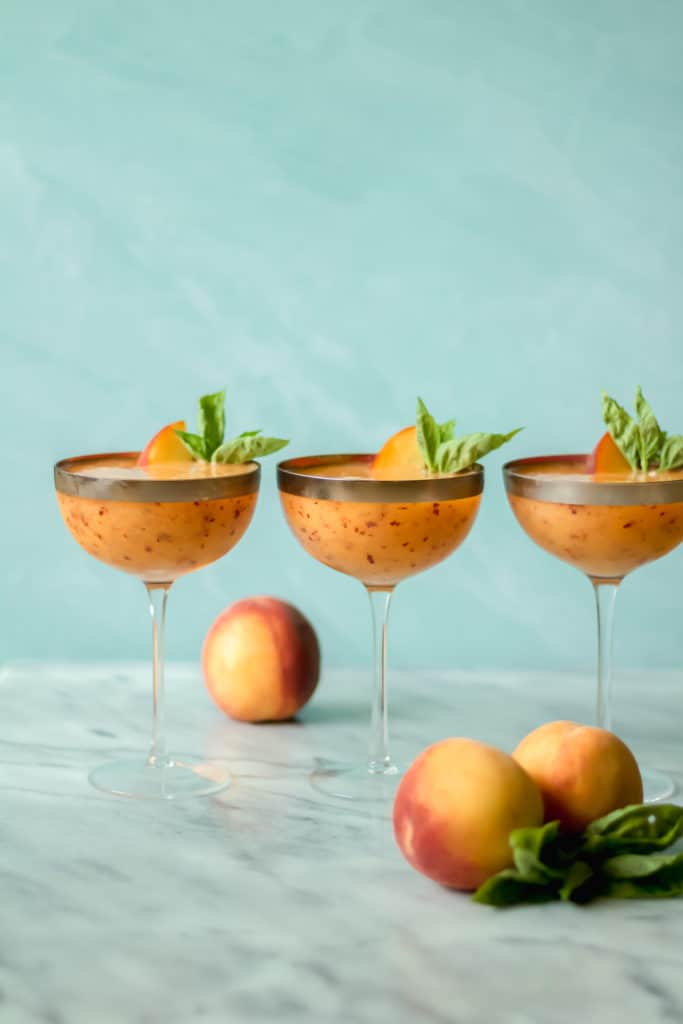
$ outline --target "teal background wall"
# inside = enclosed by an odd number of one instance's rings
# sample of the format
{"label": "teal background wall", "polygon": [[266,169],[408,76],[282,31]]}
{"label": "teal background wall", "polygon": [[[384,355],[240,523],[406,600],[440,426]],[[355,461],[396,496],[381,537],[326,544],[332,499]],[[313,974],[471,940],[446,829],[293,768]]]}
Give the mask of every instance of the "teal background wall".
{"label": "teal background wall", "polygon": [[[230,423],[292,436],[291,453],[373,449],[412,417],[417,392],[444,418],[455,414],[464,430],[528,428],[504,454],[588,449],[600,435],[599,392],[604,387],[627,399],[640,381],[668,428],[683,432],[681,344],[683,225],[683,5],[677,2],[501,0],[346,0],[179,2],[175,0],[9,0],[3,5],[0,57],[0,341],[3,435],[0,656],[5,657],[146,657],[149,625],[139,584],[92,561],[76,547],[61,523],[52,494],[51,463],[69,453],[138,447],[164,422],[193,414],[199,394],[227,385]],[[515,524],[504,499],[498,452],[487,460],[487,486],[481,515],[466,545],[450,561],[399,588],[393,611],[392,662],[405,665],[587,668],[593,661],[593,608],[589,587],[579,574],[534,548]],[[241,596],[266,592],[286,597],[308,613],[319,630],[327,663],[363,663],[368,653],[367,607],[360,586],[314,563],[294,544],[280,515],[270,459],[254,525],[233,555],[175,587],[169,614],[169,655],[196,658],[206,627],[225,604]],[[617,621],[617,665],[682,666],[683,550],[637,573],[623,585]]]}

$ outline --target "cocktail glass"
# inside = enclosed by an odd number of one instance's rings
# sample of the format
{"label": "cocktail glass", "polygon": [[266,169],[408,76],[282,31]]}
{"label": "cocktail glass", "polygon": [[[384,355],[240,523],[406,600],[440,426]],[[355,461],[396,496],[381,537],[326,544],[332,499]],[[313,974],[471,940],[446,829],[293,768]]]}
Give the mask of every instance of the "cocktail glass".
{"label": "cocktail glass", "polygon": [[138,452],[75,457],[57,462],[54,473],[58,504],[69,531],[84,550],[102,562],[140,578],[146,588],[152,622],[153,648],[152,742],[147,756],[110,762],[93,770],[89,779],[96,788],[122,796],[155,799],[168,799],[212,794],[229,786],[230,776],[225,766],[196,757],[174,757],[168,752],[164,732],[164,625],[168,591],[177,578],[221,558],[241,539],[253,515],[260,481],[260,466],[253,462],[240,465],[214,467],[207,463],[159,464],[142,468],[136,466]]}
{"label": "cocktail glass", "polygon": [[387,628],[391,596],[398,583],[444,560],[462,543],[472,526],[479,507],[483,485],[483,468],[477,465],[461,473],[410,480],[373,479],[370,474],[371,454],[313,456],[286,460],[278,465],[278,483],[282,507],[290,528],[303,548],[320,562],[360,581],[369,593],[374,639],[374,674],[368,759],[364,765],[319,763],[311,778],[315,787],[332,796],[349,799],[384,799],[392,792],[400,772],[389,751],[387,684]]}
{"label": "cocktail glass", "polygon": [[[614,606],[617,590],[625,576],[642,565],[666,555],[683,541],[683,474],[639,474],[629,478],[613,474],[587,474],[585,455],[563,455],[513,460],[503,467],[507,496],[513,512],[526,534],[542,548],[585,573],[593,586],[596,600],[598,639],[596,722],[601,727],[610,729],[612,722],[612,651]],[[661,772],[645,768],[642,773],[645,799],[651,801],[665,799],[675,790],[672,780]]]}

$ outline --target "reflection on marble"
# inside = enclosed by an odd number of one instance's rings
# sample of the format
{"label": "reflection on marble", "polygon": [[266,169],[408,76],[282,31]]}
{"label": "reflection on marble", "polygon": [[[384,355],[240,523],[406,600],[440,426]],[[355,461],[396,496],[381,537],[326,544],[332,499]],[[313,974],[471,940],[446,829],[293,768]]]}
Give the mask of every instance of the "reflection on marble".
{"label": "reflection on marble", "polygon": [[[653,1024],[683,1020],[683,916],[679,901],[607,903],[584,909],[556,906],[497,912],[434,885],[408,868],[394,846],[387,814],[323,800],[308,784],[307,774],[315,756],[361,756],[367,724],[363,674],[328,670],[314,701],[296,723],[253,727],[227,721],[211,706],[195,668],[174,665],[169,672],[169,730],[174,747],[229,759],[237,775],[234,786],[216,798],[161,806],[107,797],[87,785],[87,770],[110,756],[145,748],[148,723],[148,675],[140,665],[23,665],[6,666],[0,675],[0,1018],[3,1024],[184,1024],[195,1022],[339,1024],[552,1024],[578,1021]],[[392,674],[392,714],[397,752],[406,759],[444,735],[468,734],[511,748],[525,731],[551,717],[591,718],[592,681],[580,676],[415,671]],[[683,776],[677,709],[681,682],[673,673],[625,676],[617,687],[617,725],[643,759]]]}

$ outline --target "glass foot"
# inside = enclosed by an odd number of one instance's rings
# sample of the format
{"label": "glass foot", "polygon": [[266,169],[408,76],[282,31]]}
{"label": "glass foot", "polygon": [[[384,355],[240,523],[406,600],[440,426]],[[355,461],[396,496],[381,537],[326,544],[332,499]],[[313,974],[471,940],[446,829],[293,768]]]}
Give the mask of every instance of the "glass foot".
{"label": "glass foot", "polygon": [[393,800],[402,772],[396,765],[390,765],[387,769],[377,772],[368,771],[367,765],[356,765],[317,760],[310,776],[311,783],[314,788],[325,795],[342,800],[363,802],[370,804],[391,804]]}
{"label": "glass foot", "polygon": [[155,763],[139,758],[134,758],[110,762],[95,769],[89,774],[89,780],[96,789],[115,795],[139,799],[168,800],[205,796],[219,792],[230,785],[231,778],[227,768],[219,763],[189,756],[184,756]]}
{"label": "glass foot", "polygon": [[673,795],[676,789],[675,783],[669,776],[662,772],[656,770],[644,769],[641,773],[643,784],[644,797],[643,798],[645,803],[652,803],[665,800]]}

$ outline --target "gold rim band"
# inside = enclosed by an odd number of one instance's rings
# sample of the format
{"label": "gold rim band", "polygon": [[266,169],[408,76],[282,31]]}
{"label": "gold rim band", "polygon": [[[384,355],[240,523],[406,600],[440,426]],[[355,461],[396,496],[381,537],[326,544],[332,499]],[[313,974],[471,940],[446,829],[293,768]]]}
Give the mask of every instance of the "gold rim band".
{"label": "gold rim band", "polygon": [[249,471],[232,476],[223,476],[166,480],[148,479],[112,479],[88,475],[88,465],[130,459],[133,465],[137,459],[139,452],[122,452],[82,456],[61,460],[54,465],[54,479],[56,490],[62,494],[103,501],[152,502],[188,502],[205,499],[215,499],[244,496],[257,492],[259,488],[261,466],[255,462],[248,463]]}
{"label": "gold rim band", "polygon": [[277,465],[278,488],[282,492],[319,500],[367,503],[382,503],[387,502],[408,504],[422,502],[437,502],[475,496],[482,492],[484,483],[484,469],[478,464],[463,472],[449,476],[409,480],[393,480],[358,478],[337,478],[318,475],[311,471],[318,467],[340,465],[351,461],[369,463],[374,459],[374,454],[335,454],[303,457],[285,460]]}
{"label": "gold rim band", "polygon": [[624,481],[578,480],[570,474],[560,478],[550,478],[543,471],[534,476],[534,468],[556,467],[560,473],[563,468],[580,466],[585,463],[586,454],[568,454],[519,459],[506,463],[502,469],[507,493],[543,502],[576,505],[643,506],[683,502],[683,477],[679,480],[644,480]]}

